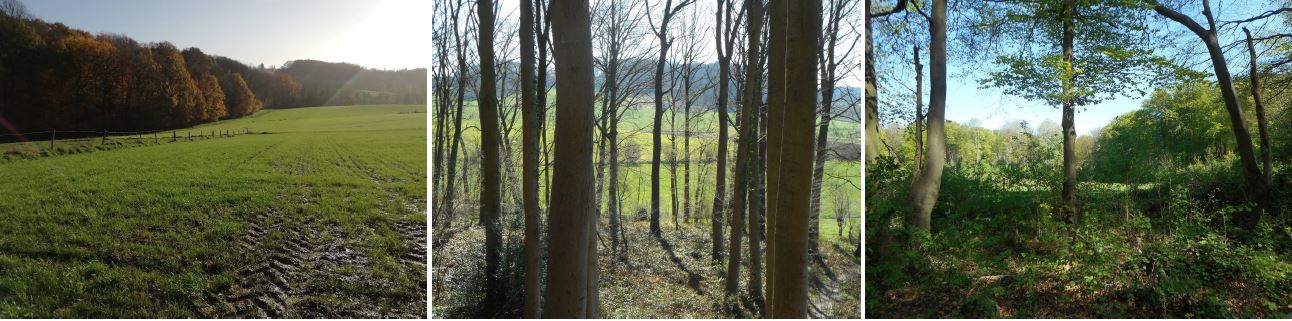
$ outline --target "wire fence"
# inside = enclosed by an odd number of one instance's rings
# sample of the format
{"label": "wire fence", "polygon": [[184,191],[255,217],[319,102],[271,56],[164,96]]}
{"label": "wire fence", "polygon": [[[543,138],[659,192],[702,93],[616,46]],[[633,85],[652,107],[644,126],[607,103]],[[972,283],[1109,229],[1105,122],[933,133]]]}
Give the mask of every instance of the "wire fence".
{"label": "wire fence", "polygon": [[66,143],[72,141],[87,141],[99,140],[100,144],[107,144],[113,141],[144,141],[151,140],[155,143],[161,143],[164,138],[169,142],[184,140],[191,141],[197,139],[204,139],[239,136],[245,134],[251,133],[250,128],[235,129],[206,130],[182,129],[149,130],[141,131],[117,131],[101,130],[97,131],[75,130],[56,130],[28,132],[20,132],[0,134],[0,144],[20,144],[24,143],[42,145],[47,144],[48,150],[54,150],[60,141]]}

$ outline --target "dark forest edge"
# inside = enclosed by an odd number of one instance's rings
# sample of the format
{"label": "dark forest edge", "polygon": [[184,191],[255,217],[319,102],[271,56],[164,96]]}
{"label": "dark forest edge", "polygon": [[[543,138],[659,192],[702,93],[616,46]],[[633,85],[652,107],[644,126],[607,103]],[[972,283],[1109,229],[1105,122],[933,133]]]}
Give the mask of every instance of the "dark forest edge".
{"label": "dark forest edge", "polygon": [[368,69],[354,64],[304,60],[289,61],[280,67],[250,66],[228,57],[209,55],[196,48],[179,49],[169,42],[142,44],[124,35],[91,33],[33,17],[18,0],[0,0],[0,122],[5,133],[59,130],[95,130],[128,131],[171,129],[251,115],[263,108],[289,108],[309,106],[366,104],[426,104],[427,69],[384,70]]}

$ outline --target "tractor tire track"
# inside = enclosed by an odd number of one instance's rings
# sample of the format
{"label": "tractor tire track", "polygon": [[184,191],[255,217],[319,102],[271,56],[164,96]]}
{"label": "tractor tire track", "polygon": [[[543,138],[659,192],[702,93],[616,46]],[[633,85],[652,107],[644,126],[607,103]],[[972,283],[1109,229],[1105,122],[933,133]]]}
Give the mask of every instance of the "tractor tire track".
{"label": "tractor tire track", "polygon": [[404,220],[394,222],[394,227],[403,237],[407,246],[410,250],[398,258],[402,263],[421,267],[425,267],[427,263],[426,253],[427,253],[426,247],[427,241],[425,224],[416,224],[407,222]]}
{"label": "tractor tire track", "polygon": [[407,211],[402,211],[400,217],[393,223],[393,229],[400,234],[406,246],[410,250],[398,257],[399,261],[404,264],[425,267],[427,263],[427,239],[426,235],[427,227],[424,223],[419,224],[409,219],[410,213],[426,213],[420,210],[418,204],[424,204],[424,201],[418,202],[402,202],[406,196],[390,187],[389,184],[398,182],[398,178],[390,177],[383,177],[376,168],[356,157],[351,149],[341,145],[336,145],[334,151],[341,162],[334,164],[342,169],[366,176],[376,186],[392,197],[381,205],[382,211],[388,213],[387,209],[392,201],[401,203]]}
{"label": "tractor tire track", "polygon": [[[235,284],[215,295],[209,294],[205,295],[206,302],[199,304],[199,310],[204,316],[214,318],[274,318],[286,316],[302,291],[302,272],[310,270],[319,247],[308,240],[317,239],[312,223],[303,227],[287,227],[282,224],[266,224],[269,215],[259,214],[248,223],[248,230],[236,243],[244,253],[264,253],[255,264],[239,270],[235,275],[237,279]],[[267,230],[283,230],[285,238],[279,245],[271,246],[267,243],[268,235]],[[270,213],[277,214],[277,210]]]}

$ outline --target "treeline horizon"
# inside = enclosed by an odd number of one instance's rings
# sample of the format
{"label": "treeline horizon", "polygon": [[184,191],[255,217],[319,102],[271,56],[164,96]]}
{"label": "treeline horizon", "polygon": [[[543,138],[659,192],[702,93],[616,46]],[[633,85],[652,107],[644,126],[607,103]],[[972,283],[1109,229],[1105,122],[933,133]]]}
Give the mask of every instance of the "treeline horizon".
{"label": "treeline horizon", "polygon": [[251,66],[231,58],[204,53],[197,46],[181,50],[167,41],[142,44],[126,35],[105,33],[95,34],[31,16],[18,0],[0,0],[0,117],[6,133],[64,130],[101,130],[126,131],[172,129],[250,115],[264,108],[290,108],[307,106],[399,103],[426,104],[426,69],[379,70],[348,63],[335,63],[312,60],[292,60],[277,68],[265,68],[263,64]]}
{"label": "treeline horizon", "polygon": [[[689,64],[692,87],[703,87],[707,90],[698,90],[692,101],[694,111],[701,112],[715,111],[718,93],[713,82],[718,78],[721,71],[721,63],[716,61],[701,62],[673,59],[666,63],[671,71],[674,67],[680,68]],[[638,68],[637,69],[621,70],[614,76],[618,82],[625,83],[619,86],[630,87],[630,91],[621,94],[641,96],[648,100],[653,94],[652,80],[654,69]],[[515,83],[519,74],[519,64],[513,60],[497,61],[495,68],[498,69],[496,82],[498,88],[508,88],[507,92],[499,93],[504,96],[517,96],[519,88],[502,86],[505,84]],[[832,89],[832,97],[847,97],[854,99],[863,95],[863,87],[839,84]],[[656,58],[643,58],[639,57],[616,62],[622,65],[640,64],[653,66]],[[604,88],[607,82],[607,74],[598,68],[594,73],[594,88]],[[547,68],[544,82],[540,82],[549,90],[555,89],[555,78],[551,68]],[[662,79],[662,86],[673,88],[685,86],[682,80],[666,77]],[[479,84],[479,63],[467,65],[472,71],[468,83]],[[477,99],[476,88],[469,88],[464,93],[464,99],[470,101]],[[728,87],[733,88],[743,85],[742,79],[728,79]],[[847,111],[856,115],[849,116],[856,120],[861,119],[860,107]],[[635,84],[626,82],[621,79],[639,79]],[[455,82],[454,78],[443,78],[444,82]],[[818,92],[818,100],[822,98]]]}

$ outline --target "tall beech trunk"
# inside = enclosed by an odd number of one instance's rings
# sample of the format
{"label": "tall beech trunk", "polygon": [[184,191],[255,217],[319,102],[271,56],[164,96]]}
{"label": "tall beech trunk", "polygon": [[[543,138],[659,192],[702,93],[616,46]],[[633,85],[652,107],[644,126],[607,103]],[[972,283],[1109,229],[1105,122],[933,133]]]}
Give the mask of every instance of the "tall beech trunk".
{"label": "tall beech trunk", "polygon": [[[777,266],[778,230],[777,218],[779,193],[780,186],[779,182],[781,161],[781,127],[783,123],[782,111],[785,107],[785,74],[786,68],[784,64],[786,53],[786,0],[770,0],[767,7],[771,13],[769,19],[767,66],[768,72],[768,86],[767,101],[768,117],[767,134],[768,154],[765,161],[767,218],[766,226],[767,246],[766,264],[767,274],[765,292],[766,310],[773,311],[777,303],[775,294],[777,278],[775,278]],[[773,118],[781,118],[773,122]]]}
{"label": "tall beech trunk", "polygon": [[654,78],[654,93],[655,105],[652,136],[651,183],[649,225],[650,233],[656,236],[660,234],[659,218],[660,212],[660,183],[660,160],[662,144],[662,119],[663,113],[662,90],[662,76],[667,56],[668,43],[665,39],[666,35],[660,34],[661,43],[660,50]]}
{"label": "tall beech trunk", "polygon": [[501,179],[499,154],[501,146],[498,118],[493,50],[493,35],[494,21],[492,0],[477,0],[477,9],[479,27],[477,48],[480,59],[480,83],[477,97],[481,135],[481,158],[480,167],[482,178],[481,193],[479,199],[480,209],[480,219],[486,231],[485,252],[485,275],[486,291],[485,300],[486,304],[495,304],[504,301],[505,291],[501,273],[500,251],[501,243],[501,231],[498,223],[501,210]]}
{"label": "tall beech trunk", "polygon": [[[1273,205],[1267,193],[1265,181],[1256,160],[1251,135],[1241,111],[1238,99],[1222,48],[1218,41],[1214,18],[1210,9],[1209,1],[1203,0],[1203,11],[1208,27],[1204,28],[1191,18],[1173,10],[1165,6],[1156,0],[1147,1],[1157,13],[1184,26],[1200,38],[1207,48],[1220,89],[1236,140],[1246,187],[1249,200],[1257,201],[1268,211],[1273,210]],[[1248,230],[1255,229],[1261,218],[1261,212],[1256,210],[1238,213],[1235,217],[1236,224]]]}
{"label": "tall beech trunk", "polygon": [[831,111],[834,95],[836,75],[835,71],[837,64],[834,52],[837,43],[839,27],[847,1],[831,0],[832,6],[826,23],[824,43],[820,44],[819,49],[821,90],[820,91],[820,121],[816,139],[815,163],[813,168],[809,215],[809,243],[808,248],[809,254],[819,259],[819,223],[821,194],[828,148],[828,136],[831,119]]}
{"label": "tall beech trunk", "polygon": [[729,94],[730,58],[732,51],[732,44],[724,34],[723,30],[726,29],[726,33],[731,33],[731,10],[726,10],[727,0],[718,0],[716,16],[718,22],[715,26],[715,35],[719,69],[718,85],[719,89],[717,98],[719,136],[717,145],[716,166],[716,176],[711,221],[711,259],[719,262],[722,258],[723,239],[722,234],[722,224],[724,217],[726,200],[725,195],[728,128],[728,122],[727,99]]}
{"label": "tall beech trunk", "polygon": [[[617,133],[613,130],[609,132],[609,157],[611,160],[609,178],[607,212],[609,216],[609,228],[612,235],[612,255],[617,255],[620,261],[626,263],[628,258],[626,253],[627,245],[622,232],[623,228],[619,198],[619,191],[618,187],[619,177],[619,171]],[[610,120],[611,128],[617,128],[618,121],[614,117]]]}
{"label": "tall beech trunk", "polygon": [[678,153],[676,137],[676,124],[677,110],[676,106],[670,106],[670,129],[673,133],[670,139],[670,145],[672,152],[669,158],[670,164],[670,196],[672,208],[671,214],[675,229],[675,231],[680,231],[680,226],[678,220],[679,213],[678,208],[678,203],[680,198],[678,194],[677,155]]}
{"label": "tall beech trunk", "polygon": [[549,17],[553,25],[554,55],[556,62],[557,92],[561,93],[556,99],[556,117],[553,186],[555,198],[550,199],[549,236],[548,285],[545,292],[543,314],[544,318],[577,318],[596,317],[596,311],[589,311],[589,302],[596,302],[587,289],[596,273],[589,270],[589,257],[596,256],[590,243],[595,241],[590,225],[594,223],[594,206],[592,160],[594,82],[592,62],[591,31],[588,0],[554,0],[551,4]]}
{"label": "tall beech trunk", "polygon": [[596,319],[600,317],[599,285],[599,272],[598,265],[599,261],[598,248],[598,234],[597,226],[599,221],[594,215],[592,219],[588,221],[589,239],[587,243],[587,249],[588,253],[586,262],[588,277],[586,285],[586,290],[587,302],[585,318],[592,319]]}
{"label": "tall beech trunk", "polygon": [[1250,31],[1244,26],[1244,31],[1250,58],[1249,73],[1251,91],[1254,101],[1254,106],[1256,113],[1258,124],[1259,138],[1260,136],[1265,186],[1272,186],[1272,163],[1271,144],[1269,138],[1264,106],[1260,91],[1260,83],[1258,78],[1257,61],[1257,57]]}
{"label": "tall beech trunk", "polygon": [[520,80],[522,119],[522,187],[525,228],[524,242],[525,268],[525,279],[524,318],[539,318],[540,291],[539,286],[540,243],[539,236],[540,231],[538,190],[539,138],[538,108],[535,103],[534,74],[534,26],[533,22],[534,10],[531,0],[521,0],[520,36],[521,42],[520,50],[521,54]]}
{"label": "tall beech trunk", "polygon": [[[1074,122],[1075,118],[1075,97],[1073,97],[1073,89],[1075,80],[1075,76],[1064,79],[1062,91],[1063,100],[1062,113],[1064,177],[1062,192],[1065,214],[1070,215],[1073,222],[1079,222],[1081,218],[1081,212],[1076,196],[1077,184],[1075,150],[1076,135]],[[1065,0],[1062,11],[1063,27],[1063,37],[1062,42],[1063,60],[1068,67],[1073,69],[1073,50],[1075,34],[1075,9],[1074,0]]]}
{"label": "tall beech trunk", "polygon": [[[607,88],[607,93],[602,96],[602,106],[601,123],[599,127],[601,132],[601,138],[598,143],[598,156],[600,160],[597,165],[597,172],[596,185],[597,193],[595,202],[598,215],[605,213],[609,218],[610,223],[609,227],[613,230],[618,224],[616,217],[609,215],[610,211],[609,205],[605,211],[601,210],[604,198],[606,203],[610,203],[614,198],[613,194],[605,193],[609,186],[608,179],[605,175],[606,167],[613,161],[610,157],[608,149],[610,144],[610,120],[613,114],[611,110],[611,99],[612,95],[608,92],[610,88]],[[611,232],[611,253],[617,253],[618,245],[617,235]],[[605,86],[609,87],[613,85],[611,81],[606,81]]]}
{"label": "tall beech trunk", "polygon": [[770,315],[775,318],[806,318],[808,309],[808,270],[807,239],[814,143],[812,129],[815,121],[817,98],[817,50],[820,39],[821,13],[821,0],[793,1],[777,0],[785,13],[785,24],[771,24],[774,29],[784,28],[784,60],[769,60],[770,69],[783,71],[784,102],[779,106],[773,105],[769,117],[769,135],[781,137],[768,146],[776,158],[777,186],[773,194],[776,199],[769,201],[776,209],[773,222],[775,239],[775,267],[770,276],[775,280]]}
{"label": "tall beech trunk", "polygon": [[[762,221],[762,188],[758,181],[762,178],[760,166],[757,162],[762,159],[758,157],[760,148],[754,143],[754,157],[750,161],[751,178],[747,189],[748,199],[748,228],[750,259],[749,257],[750,275],[747,283],[749,295],[753,300],[758,309],[757,316],[761,317],[766,315],[762,286],[763,279],[762,272],[762,253],[761,246],[763,226]],[[755,124],[765,122],[761,117],[756,117]]]}
{"label": "tall beech trunk", "polygon": [[684,135],[683,152],[683,200],[684,222],[691,224],[693,205],[691,198],[691,193],[690,186],[691,178],[690,173],[691,169],[690,146],[691,124],[691,107],[692,103],[691,96],[691,76],[690,63],[688,62],[686,71],[683,76],[684,90],[684,124],[683,129]]}
{"label": "tall beech trunk", "polygon": [[[874,55],[872,43],[873,36],[872,20],[873,18],[869,11],[869,1],[865,1],[864,20],[865,36],[864,42],[865,51],[864,55],[865,63],[864,69],[865,79],[864,83],[865,89],[864,106],[865,112],[865,156],[865,163],[869,164],[879,155],[878,118],[878,103],[877,94],[878,88],[876,72],[874,65]],[[771,247],[769,238],[769,253]]]}
{"label": "tall beech trunk", "polygon": [[[760,104],[757,118],[758,127],[756,159],[752,163],[752,186],[750,190],[750,224],[751,278],[749,284],[750,294],[758,307],[759,316],[767,316],[766,305],[763,289],[763,284],[766,280],[762,275],[763,252],[759,247],[761,242],[766,239],[766,208],[765,204],[766,190],[765,181],[767,122],[767,104],[760,99]],[[765,44],[761,49],[765,50],[768,48]]]}
{"label": "tall beech trunk", "polygon": [[[755,153],[754,144],[757,131],[756,116],[761,95],[760,74],[758,61],[763,12],[761,0],[745,0],[746,13],[748,18],[744,95],[740,116],[733,195],[731,230],[728,263],[725,287],[727,297],[739,296],[739,282],[741,258],[741,240],[745,222],[746,213],[751,213],[748,217],[755,217],[746,205],[750,188],[750,173]],[[752,283],[762,282],[757,279],[750,279]],[[750,260],[751,266],[759,262]]]}
{"label": "tall beech trunk", "polygon": [[691,0],[684,0],[677,8],[673,7],[672,0],[666,0],[659,29],[654,32],[659,42],[659,53],[654,76],[654,103],[655,107],[652,142],[651,187],[650,231],[652,235],[659,236],[661,231],[659,219],[660,213],[660,166],[662,146],[662,123],[664,110],[663,101],[663,75],[668,56],[668,51],[672,43],[668,36],[668,24],[676,11],[687,4]]}
{"label": "tall beech trunk", "polygon": [[549,107],[547,103],[547,69],[548,65],[547,52],[549,43],[548,38],[550,31],[550,21],[543,20],[543,16],[547,11],[547,7],[542,0],[535,0],[537,5],[535,9],[534,30],[536,34],[536,47],[538,53],[536,82],[537,81],[535,102],[538,107],[538,117],[541,151],[543,155],[543,172],[545,176],[544,181],[548,187],[545,200],[550,203],[551,195],[551,172],[550,168],[552,160],[551,149],[548,144],[547,115]]}
{"label": "tall beech trunk", "polygon": [[946,83],[946,0],[933,0],[930,24],[930,96],[929,111],[927,115],[927,142],[922,170],[912,185],[910,190],[911,208],[906,220],[909,227],[930,231],[931,213],[938,197],[942,173],[946,158],[946,142],[944,129],[945,123]]}

